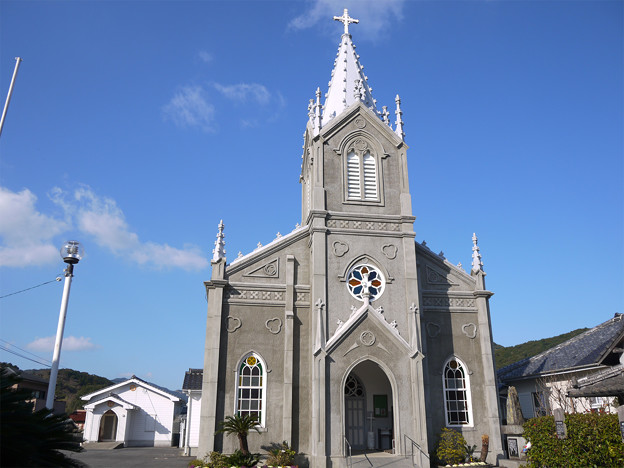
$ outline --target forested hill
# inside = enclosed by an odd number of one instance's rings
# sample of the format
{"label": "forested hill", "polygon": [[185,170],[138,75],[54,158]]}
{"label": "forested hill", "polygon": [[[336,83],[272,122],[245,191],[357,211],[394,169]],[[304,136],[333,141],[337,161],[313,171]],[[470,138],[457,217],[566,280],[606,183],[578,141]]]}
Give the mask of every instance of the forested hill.
{"label": "forested hill", "polygon": [[494,343],[495,360],[497,369],[501,368],[518,361],[538,354],[570,339],[588,330],[588,328],[582,328],[563,334],[554,337],[531,341],[513,346],[505,347]]}
{"label": "forested hill", "polygon": [[[79,398],[81,396],[94,392],[100,389],[115,384],[110,380],[103,377],[70,369],[60,369],[58,373],[55,397],[58,400],[66,400],[66,411],[68,415],[77,409],[81,409],[84,401]],[[49,380],[50,374],[50,369],[44,369],[32,370],[24,370],[24,372],[36,375],[46,380]]]}

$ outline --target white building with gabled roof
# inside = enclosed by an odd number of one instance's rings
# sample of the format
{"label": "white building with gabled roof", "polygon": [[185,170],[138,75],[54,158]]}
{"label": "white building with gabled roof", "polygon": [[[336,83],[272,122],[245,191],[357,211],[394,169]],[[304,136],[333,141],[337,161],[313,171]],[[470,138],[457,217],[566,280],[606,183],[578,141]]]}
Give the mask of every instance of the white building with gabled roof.
{"label": "white building with gabled roof", "polygon": [[85,442],[123,442],[125,446],[171,446],[173,442],[174,428],[174,420],[179,415],[184,402],[177,396],[132,375],[130,379],[102,389],[81,397],[85,401],[84,408],[87,412],[85,421],[84,432]]}

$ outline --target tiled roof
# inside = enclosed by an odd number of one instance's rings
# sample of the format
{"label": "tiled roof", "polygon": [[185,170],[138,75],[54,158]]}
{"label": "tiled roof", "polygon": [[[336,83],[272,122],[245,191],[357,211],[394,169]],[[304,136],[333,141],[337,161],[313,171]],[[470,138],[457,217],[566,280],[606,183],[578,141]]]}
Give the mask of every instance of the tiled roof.
{"label": "tiled roof", "polygon": [[183,390],[202,390],[203,369],[196,369],[190,368],[185,374],[183,385]]}
{"label": "tiled roof", "polygon": [[592,374],[575,382],[572,389],[569,390],[568,395],[572,397],[579,397],[584,396],[588,397],[599,396],[609,396],[624,395],[624,366],[620,364],[611,368],[598,372]]}
{"label": "tiled roof", "polygon": [[622,314],[616,314],[615,317],[569,340],[539,354],[522,360],[498,370],[498,376],[500,380],[505,381],[517,379],[529,376],[578,368],[595,366],[599,365],[609,351],[624,335],[624,319]]}

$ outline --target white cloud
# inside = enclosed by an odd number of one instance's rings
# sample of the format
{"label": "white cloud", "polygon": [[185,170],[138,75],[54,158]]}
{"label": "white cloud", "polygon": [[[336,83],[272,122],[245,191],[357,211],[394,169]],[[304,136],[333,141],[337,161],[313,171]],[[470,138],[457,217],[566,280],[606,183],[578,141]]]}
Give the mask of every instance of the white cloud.
{"label": "white cloud", "polygon": [[159,268],[179,268],[187,270],[198,270],[208,267],[208,261],[203,256],[199,248],[195,246],[186,246],[182,249],[172,247],[167,244],[159,244],[151,242],[141,242],[138,235],[132,231],[125,219],[124,214],[113,199],[99,196],[89,186],[82,186],[70,194],[58,188],[53,189],[52,200],[66,210],[72,213],[80,231],[93,237],[96,243],[117,255],[131,260],[141,265],[149,265]]}
{"label": "white cloud", "polygon": [[215,132],[215,111],[214,107],[208,100],[205,92],[201,86],[186,86],[177,91],[169,103],[163,107],[163,114],[166,120],[171,120],[177,125],[181,127],[196,127],[200,128],[206,132]]}
{"label": "white cloud", "polygon": [[[94,343],[91,342],[91,338],[69,336],[62,339],[62,351],[83,351],[93,349],[97,347]],[[51,337],[38,338],[26,345],[27,349],[42,352],[53,351],[55,342],[55,336],[49,336]]]}
{"label": "white cloud", "polygon": [[255,83],[244,83],[233,85],[222,85],[218,83],[214,83],[213,86],[223,95],[227,98],[240,102],[245,102],[251,99],[262,105],[268,104],[271,97],[271,94],[265,86]]}
{"label": "white cloud", "polygon": [[200,51],[198,55],[199,55],[199,57],[203,62],[208,63],[212,62],[214,58],[213,55],[208,52],[204,51]]}
{"label": "white cloud", "polygon": [[357,36],[357,40],[376,40],[380,35],[391,27],[393,21],[402,19],[403,7],[407,0],[373,0],[369,1],[355,0],[343,0],[339,5],[333,0],[313,0],[309,9],[289,22],[288,27],[295,30],[311,28],[321,21],[328,25],[334,16],[342,16],[344,7],[349,10],[349,16],[358,19],[362,25],[351,25],[350,32],[362,29],[362,34]]}
{"label": "white cloud", "polygon": [[58,247],[52,242],[52,238],[68,229],[68,224],[64,221],[46,215],[38,211],[35,206],[37,198],[30,190],[25,189],[17,193],[0,186],[0,249],[0,266],[20,267],[49,264],[59,261]]}

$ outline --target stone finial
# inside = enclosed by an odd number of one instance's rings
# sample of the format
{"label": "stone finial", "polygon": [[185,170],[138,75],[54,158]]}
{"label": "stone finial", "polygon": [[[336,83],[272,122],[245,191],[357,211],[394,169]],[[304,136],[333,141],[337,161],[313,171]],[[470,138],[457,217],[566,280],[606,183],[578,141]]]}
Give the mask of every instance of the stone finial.
{"label": "stone finial", "polygon": [[217,240],[215,242],[215,247],[212,252],[213,252],[213,257],[211,261],[216,262],[224,258],[226,253],[225,249],[224,232],[223,234],[224,226],[222,219],[218,226]]}
{"label": "stone finial", "polygon": [[478,239],[475,232],[473,233],[472,242],[473,240],[472,255],[472,272],[477,273],[480,271],[483,271],[483,264],[481,260],[481,256],[479,252],[479,248],[477,244]]}
{"label": "stone finial", "polygon": [[381,114],[383,122],[387,125],[390,126],[389,116],[390,114],[387,109],[387,106],[383,106],[382,108],[382,112]]}
{"label": "stone finial", "polygon": [[321,128],[321,113],[322,109],[321,100],[321,92],[320,87],[317,87],[316,94],[316,102],[314,108],[314,127],[317,134]]}
{"label": "stone finial", "polygon": [[400,107],[401,101],[398,93],[395,98],[396,106],[395,115],[396,113],[395,129],[395,133],[404,141],[405,135],[403,128],[404,123],[402,119],[402,111]]}
{"label": "stone finial", "polygon": [[333,18],[334,20],[342,22],[344,25],[344,34],[349,36],[349,32],[348,27],[350,23],[355,23],[355,24],[359,23],[359,20],[349,17],[348,13],[348,9],[345,8],[342,16],[334,16]]}

